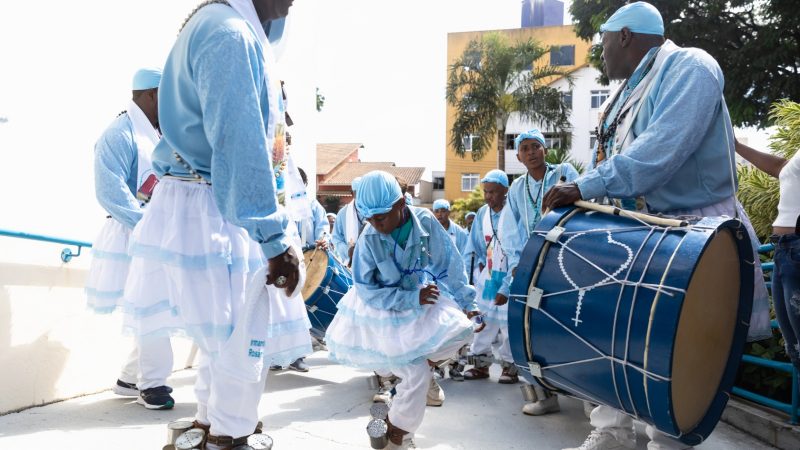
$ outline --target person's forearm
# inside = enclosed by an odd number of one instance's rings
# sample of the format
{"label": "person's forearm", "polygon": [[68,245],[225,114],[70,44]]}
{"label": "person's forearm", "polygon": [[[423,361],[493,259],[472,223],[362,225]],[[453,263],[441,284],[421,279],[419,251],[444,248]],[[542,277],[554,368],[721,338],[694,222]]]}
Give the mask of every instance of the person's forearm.
{"label": "person's forearm", "polygon": [[737,140],[735,144],[735,149],[738,154],[759,169],[776,178],[779,176],[781,170],[786,163],[784,158],[760,151],[754,149],[742,143]]}

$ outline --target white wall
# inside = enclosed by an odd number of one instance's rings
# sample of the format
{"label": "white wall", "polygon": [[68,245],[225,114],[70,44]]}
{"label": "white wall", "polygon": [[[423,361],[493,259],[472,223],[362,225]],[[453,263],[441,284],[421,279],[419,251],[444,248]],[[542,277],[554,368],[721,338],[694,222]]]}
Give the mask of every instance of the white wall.
{"label": "white wall", "polygon": [[[569,120],[572,128],[572,145],[570,150],[572,158],[586,164],[590,163],[593,151],[590,147],[590,134],[596,127],[601,110],[597,108],[591,109],[591,90],[607,90],[611,95],[620,83],[615,81],[606,86],[600,84],[597,80],[600,71],[590,67],[584,67],[572,73],[572,109]],[[507,123],[507,134],[517,133],[534,128],[541,128],[536,124],[522,120],[514,113]],[[506,166],[509,174],[525,173],[525,168],[517,159],[513,149],[508,149],[506,153]],[[562,91],[570,90],[568,82],[562,78],[551,85]]]}

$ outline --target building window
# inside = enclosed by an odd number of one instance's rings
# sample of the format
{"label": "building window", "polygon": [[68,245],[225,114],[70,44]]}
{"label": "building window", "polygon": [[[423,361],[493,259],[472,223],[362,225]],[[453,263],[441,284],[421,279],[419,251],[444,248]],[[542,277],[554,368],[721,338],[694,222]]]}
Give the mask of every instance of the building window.
{"label": "building window", "polygon": [[598,109],[606,101],[609,96],[609,90],[590,90],[591,96],[591,109]]}
{"label": "building window", "polygon": [[462,138],[462,141],[465,151],[472,151],[473,147],[473,144],[474,140],[478,138],[478,135],[469,135]]}
{"label": "building window", "polygon": [[563,102],[568,108],[572,109],[573,106],[572,91],[567,91],[569,92],[563,92],[562,94],[562,98]]}
{"label": "building window", "polygon": [[593,151],[594,151],[597,145],[597,138],[595,130],[590,133],[590,150]]}
{"label": "building window", "polygon": [[432,183],[433,187],[431,187],[435,190],[444,190],[445,182],[445,178],[443,177],[433,177]]}
{"label": "building window", "polygon": [[545,140],[545,148],[550,149],[556,149],[562,147],[562,139],[559,134],[551,133],[543,133]]}
{"label": "building window", "polygon": [[466,173],[462,174],[461,181],[461,192],[470,192],[474,190],[478,186],[479,182],[479,174],[475,173]]}
{"label": "building window", "polygon": [[568,45],[566,46],[555,46],[551,47],[550,56],[550,66],[569,66],[574,65],[575,59],[575,45]]}
{"label": "building window", "polygon": [[515,150],[515,140],[518,136],[518,134],[506,134],[505,137],[505,149],[508,150]]}
{"label": "building window", "polygon": [[477,106],[476,102],[472,98],[472,97],[468,95],[464,95],[461,102],[463,112],[473,113],[477,111]]}

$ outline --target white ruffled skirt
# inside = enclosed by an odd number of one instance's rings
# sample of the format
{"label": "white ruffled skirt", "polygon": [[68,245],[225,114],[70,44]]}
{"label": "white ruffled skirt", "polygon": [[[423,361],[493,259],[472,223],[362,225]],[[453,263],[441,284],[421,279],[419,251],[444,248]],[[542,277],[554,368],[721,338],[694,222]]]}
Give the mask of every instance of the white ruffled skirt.
{"label": "white ruffled skirt", "polygon": [[[291,300],[276,294],[274,288],[265,288],[266,272],[265,259],[259,245],[250,238],[245,230],[224,220],[213,199],[212,186],[166,178],[158,184],[146,213],[132,233],[130,247],[132,259],[124,296],[124,326],[127,331],[139,336],[158,334],[184,335],[190,337],[209,355],[218,356],[223,349],[237,353],[227,344],[239,322],[251,324],[254,308],[246,309],[246,298],[259,298],[265,305],[257,322],[262,328],[261,333],[270,349],[258,357],[277,358],[274,364],[284,364],[311,352],[309,332],[310,323],[298,288]],[[239,354],[246,359],[250,349],[244,346]],[[303,337],[305,345],[301,348],[296,344]],[[245,293],[248,285],[251,293]]]}
{"label": "white ruffled skirt", "polygon": [[460,348],[471,341],[473,333],[472,323],[457,304],[450,297],[440,296],[436,304],[423,306],[405,311],[384,310],[371,307],[359,298],[356,288],[352,288],[339,302],[337,313],[327,331],[325,341],[329,351],[329,358],[343,364],[373,370],[389,370],[428,360],[442,360],[454,356]]}
{"label": "white ruffled skirt", "polygon": [[128,246],[131,230],[113,218],[108,218],[93,244],[92,251],[92,260],[87,279],[85,290],[87,297],[87,307],[96,313],[107,314],[114,312],[118,307],[122,306],[124,289],[129,269],[131,258],[128,252]]}

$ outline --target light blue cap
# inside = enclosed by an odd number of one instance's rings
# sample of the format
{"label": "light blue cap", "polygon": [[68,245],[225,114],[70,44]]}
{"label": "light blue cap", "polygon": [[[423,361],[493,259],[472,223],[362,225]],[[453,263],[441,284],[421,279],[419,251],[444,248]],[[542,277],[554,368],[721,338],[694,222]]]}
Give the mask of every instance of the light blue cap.
{"label": "light blue cap", "polygon": [[362,177],[357,177],[353,179],[351,183],[351,187],[352,191],[357,192],[360,185],[360,183],[362,179]]}
{"label": "light blue cap", "polygon": [[490,182],[499,184],[505,187],[509,187],[508,178],[505,172],[499,169],[495,169],[488,172],[481,180],[482,183]]}
{"label": "light blue cap", "polygon": [[465,219],[467,218],[476,216],[476,213],[471,211],[469,212],[465,215]]}
{"label": "light blue cap", "polygon": [[451,206],[449,202],[445,199],[437,199],[437,200],[433,202],[432,209],[435,211],[441,209],[445,209],[449,211]]}
{"label": "light blue cap", "polygon": [[517,136],[514,141],[516,150],[519,150],[519,146],[523,140],[530,139],[539,141],[544,148],[545,144],[545,139],[542,133],[537,129],[533,129],[522,133]]}
{"label": "light blue cap", "polygon": [[631,31],[637,33],[658,35],[663,37],[664,33],[664,26],[662,17],[658,10],[651,4],[644,2],[636,2],[620,7],[600,28],[601,32],[611,31],[612,32],[619,31],[623,28],[627,28]]}
{"label": "light blue cap", "polygon": [[390,211],[395,203],[404,197],[400,187],[394,176],[384,171],[372,171],[363,176],[360,181],[358,194],[356,200],[356,206],[359,212],[364,218],[368,219],[377,214],[384,214]]}
{"label": "light blue cap", "polygon": [[161,78],[162,72],[161,68],[152,67],[148,68],[142,68],[135,73],[132,84],[132,90],[137,91],[158,88]]}

